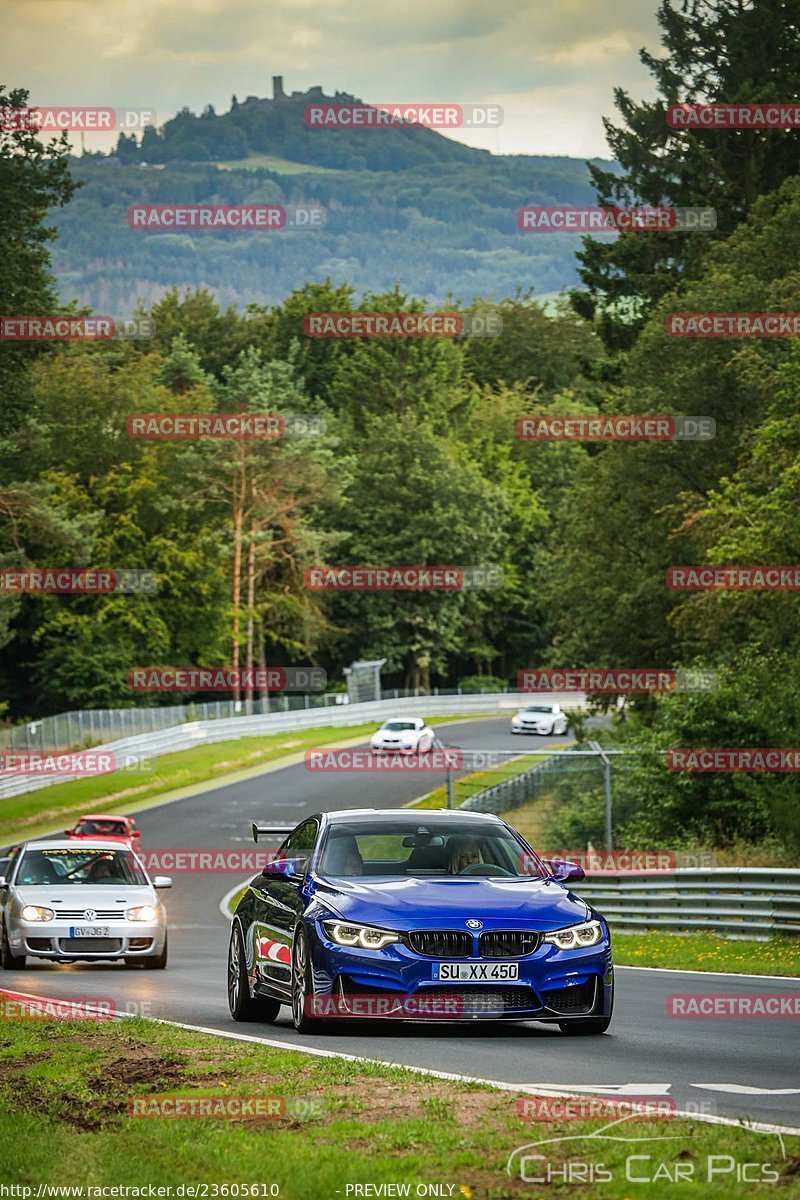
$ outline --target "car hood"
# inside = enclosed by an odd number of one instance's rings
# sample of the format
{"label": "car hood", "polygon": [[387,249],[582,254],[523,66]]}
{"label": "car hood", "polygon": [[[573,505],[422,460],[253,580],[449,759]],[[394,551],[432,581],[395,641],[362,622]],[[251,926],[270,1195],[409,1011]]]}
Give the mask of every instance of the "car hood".
{"label": "car hood", "polygon": [[61,885],[56,884],[41,886],[22,885],[14,889],[17,898],[21,904],[31,904],[47,907],[62,908],[70,910],[124,908],[122,901],[129,906],[159,903],[155,890],[151,886],[86,884]]}
{"label": "car hood", "polygon": [[317,881],[317,899],[345,919],[375,925],[387,925],[405,930],[419,928],[463,928],[467,919],[479,919],[489,928],[527,928],[549,931],[586,920],[590,913],[589,905],[557,882],[532,879],[528,882],[480,878],[433,878],[429,877],[375,880],[351,879]]}

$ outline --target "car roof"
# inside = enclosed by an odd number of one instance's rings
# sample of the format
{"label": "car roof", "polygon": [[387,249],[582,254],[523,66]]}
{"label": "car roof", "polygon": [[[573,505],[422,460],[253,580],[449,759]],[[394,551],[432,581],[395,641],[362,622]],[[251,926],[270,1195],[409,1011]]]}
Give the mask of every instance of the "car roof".
{"label": "car roof", "polygon": [[77,844],[75,840],[63,838],[49,840],[43,839],[38,839],[26,842],[24,846],[24,850],[57,849],[67,849],[76,853],[82,853],[92,849],[106,849],[118,852],[121,848],[117,840],[104,839],[100,837],[93,837]]}
{"label": "car roof", "polygon": [[504,823],[497,815],[458,809],[396,809],[362,809],[336,810],[318,814],[333,823],[341,823],[355,818],[364,823],[376,822],[391,819],[407,820],[409,823],[426,824],[430,821],[438,823],[455,819],[467,818],[492,823]]}
{"label": "car roof", "polygon": [[78,822],[86,820],[96,820],[101,821],[109,820],[118,821],[126,823],[130,823],[130,818],[122,815],[103,813],[105,814],[84,814],[78,818]]}

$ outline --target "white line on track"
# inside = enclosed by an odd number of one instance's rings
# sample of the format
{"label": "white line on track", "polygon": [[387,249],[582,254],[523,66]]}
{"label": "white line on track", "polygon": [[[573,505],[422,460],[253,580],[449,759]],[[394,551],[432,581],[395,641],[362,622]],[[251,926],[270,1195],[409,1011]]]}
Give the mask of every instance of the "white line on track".
{"label": "white line on track", "polygon": [[[435,1069],[330,1050],[298,1043],[259,1037],[255,1035],[223,1030],[159,1018],[146,1018],[154,1023],[183,1029],[201,1034],[268,1046],[280,1050],[297,1052],[310,1056],[379,1065],[392,1069],[450,1081],[476,1084],[499,1090],[535,1096],[579,1099],[584,1098],[568,1089],[560,1090],[548,1085],[519,1084],[464,1075]],[[677,1110],[670,1115],[712,1124],[749,1129],[759,1132],[793,1135],[800,1135],[800,1128],[791,1127]],[[40,1003],[63,1003],[64,1001],[39,995],[14,991],[8,994],[29,998]],[[126,1019],[124,1014],[117,1019]]]}
{"label": "white line on track", "polygon": [[768,975],[731,972],[718,972],[695,969],[683,969],[652,967],[628,965],[621,965],[614,963],[614,970],[647,971],[674,974],[689,974],[712,978],[759,979],[784,982],[790,984],[799,984],[800,980],[797,976]]}
{"label": "white line on track", "polygon": [[[520,1084],[475,1077],[423,1067],[314,1047],[230,1031],[225,1031],[173,1021],[156,1019],[156,1023],[168,1025],[207,1035],[224,1037],[229,1039],[266,1045],[276,1049],[293,1051],[318,1057],[333,1058],[382,1066],[397,1070],[410,1072],[444,1080],[476,1084],[496,1089],[529,1095],[578,1099],[583,1098],[568,1090],[557,1091],[549,1087],[545,1089],[536,1085]],[[677,1110],[671,1113],[671,1117],[682,1117],[711,1124],[743,1128],[766,1133],[800,1135],[800,1128],[784,1126]]]}

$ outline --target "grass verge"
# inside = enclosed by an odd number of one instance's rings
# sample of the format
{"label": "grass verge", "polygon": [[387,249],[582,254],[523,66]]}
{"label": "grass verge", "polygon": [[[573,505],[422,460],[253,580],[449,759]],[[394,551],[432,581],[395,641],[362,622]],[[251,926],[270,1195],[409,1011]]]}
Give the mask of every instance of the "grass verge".
{"label": "grass verge", "polygon": [[[119,809],[134,813],[152,799],[178,798],[181,792],[209,781],[226,782],[256,774],[261,766],[302,757],[302,751],[318,746],[350,744],[363,739],[376,730],[376,721],[355,726],[333,726],[301,731],[285,731],[260,737],[248,736],[159,756],[150,760],[146,771],[140,767],[56,784],[4,800],[0,809],[0,845],[36,835],[70,821],[85,811],[101,812]],[[481,719],[485,714],[464,717],[443,715],[429,720],[431,725],[458,720]]]}
{"label": "grass verge", "polygon": [[[785,1186],[797,1181],[800,1139],[678,1118],[634,1117],[609,1132],[632,1140],[591,1140],[608,1120],[534,1120],[519,1115],[520,1094],[429,1077],[391,1067],[306,1056],[261,1045],[236,1042],[134,1019],[117,1022],[21,1020],[3,1022],[0,1044],[0,1130],[4,1182],[36,1188],[40,1183],[67,1186],[147,1186],[221,1185],[206,1196],[279,1196],[284,1200],[320,1200],[337,1196],[417,1194],[417,1185],[439,1184],[442,1190],[428,1194],[490,1200],[541,1197],[548,1187],[532,1185],[531,1178],[555,1171],[553,1195],[618,1200],[643,1190],[626,1178],[626,1159],[638,1154],[630,1173],[650,1179],[660,1200],[686,1197],[686,1180],[694,1197],[762,1196],[764,1183],[736,1182],[735,1163],[765,1164]],[[153,1113],[155,1096],[177,1095],[185,1099],[258,1097],[289,1114],[266,1119],[134,1117],[128,1103],[135,1098]],[[509,1154],[538,1141],[569,1138],[523,1151],[546,1157],[525,1163],[526,1178],[520,1178],[519,1153],[511,1177],[505,1172]],[[711,1155],[730,1155],[727,1170],[708,1180]],[[409,1184],[409,1192],[380,1187]],[[574,1044],[564,1041],[564,1052],[574,1053]],[[670,1182],[681,1169],[685,1182]],[[565,1187],[564,1172],[574,1175]]]}
{"label": "grass verge", "polygon": [[[524,754],[491,767],[465,775],[455,780],[453,784],[453,807],[458,807],[478,792],[498,784],[523,772],[538,762],[544,761],[554,749],[560,749],[569,744],[565,741],[545,750]],[[425,809],[435,809],[447,806],[447,785],[442,785],[413,803],[410,807]],[[503,818],[513,824],[508,813],[503,813]]]}
{"label": "grass verge", "polygon": [[779,975],[790,977],[800,977],[800,938],[774,938],[766,942],[751,940],[734,940],[708,933],[670,935],[654,931],[648,933],[614,934],[614,956],[616,964],[690,970]]}

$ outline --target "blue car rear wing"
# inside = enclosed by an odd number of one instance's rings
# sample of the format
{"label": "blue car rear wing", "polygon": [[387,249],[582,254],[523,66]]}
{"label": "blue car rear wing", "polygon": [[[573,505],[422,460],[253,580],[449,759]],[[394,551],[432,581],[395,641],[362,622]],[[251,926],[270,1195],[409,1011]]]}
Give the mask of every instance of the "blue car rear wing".
{"label": "blue car rear wing", "polygon": [[257,844],[260,837],[264,838],[269,837],[277,837],[284,838],[296,828],[296,825],[275,824],[273,825],[264,825],[253,822],[252,825],[253,841]]}

